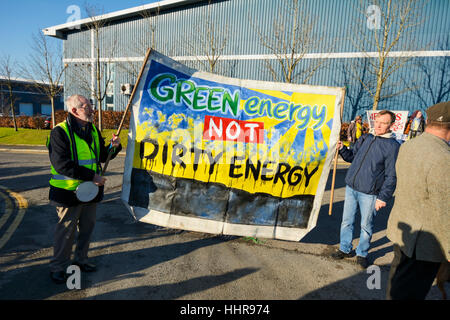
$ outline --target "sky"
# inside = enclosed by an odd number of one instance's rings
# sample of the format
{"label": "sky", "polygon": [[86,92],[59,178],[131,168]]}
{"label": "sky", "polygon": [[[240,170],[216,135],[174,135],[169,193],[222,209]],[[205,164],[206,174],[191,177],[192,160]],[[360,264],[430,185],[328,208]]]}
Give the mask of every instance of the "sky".
{"label": "sky", "polygon": [[50,0],[0,0],[0,56],[9,55],[18,63],[25,63],[30,54],[32,42],[32,34],[36,33],[44,28],[66,23],[74,13],[75,11],[66,12],[74,6],[79,6],[82,19],[87,17],[85,10],[86,4],[90,6],[94,6],[100,10],[100,13],[108,13],[158,1],[156,0]]}

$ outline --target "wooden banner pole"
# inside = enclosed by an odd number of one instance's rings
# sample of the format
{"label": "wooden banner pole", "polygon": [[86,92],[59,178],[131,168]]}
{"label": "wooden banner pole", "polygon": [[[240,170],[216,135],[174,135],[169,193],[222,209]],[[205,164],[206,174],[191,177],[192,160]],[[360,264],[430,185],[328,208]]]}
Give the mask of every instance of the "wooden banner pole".
{"label": "wooden banner pole", "polygon": [[[329,213],[330,217],[332,213],[332,209],[334,198],[334,193],[335,181],[337,165],[338,157],[338,151],[336,148],[335,152],[333,168],[332,180],[330,196],[329,211]],[[343,110],[345,98],[345,92],[346,88],[342,89],[342,98],[340,112],[340,117],[341,123],[342,125]],[[339,131],[339,135],[338,142],[340,139],[340,133]]]}
{"label": "wooden banner pole", "polygon": [[[119,136],[126,117],[126,116],[131,105],[138,87],[149,58],[149,57],[151,53],[151,48],[148,48],[140,71],[135,85],[133,89],[129,100],[127,106],[120,123],[118,130],[117,130],[115,136]],[[105,173],[112,155],[112,148],[109,153],[105,163],[101,175]]]}

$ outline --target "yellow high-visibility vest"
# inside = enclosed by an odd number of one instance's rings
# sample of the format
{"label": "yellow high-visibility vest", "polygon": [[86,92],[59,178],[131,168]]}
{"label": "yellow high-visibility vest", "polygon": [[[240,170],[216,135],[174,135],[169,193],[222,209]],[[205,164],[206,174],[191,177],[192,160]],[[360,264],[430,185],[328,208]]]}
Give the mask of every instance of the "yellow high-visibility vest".
{"label": "yellow high-visibility vest", "polygon": [[358,122],[356,122],[356,139],[359,139],[362,134],[362,125]]}
{"label": "yellow high-visibility vest", "polygon": [[[84,139],[82,139],[75,133],[73,133],[76,147],[75,147],[78,160],[78,165],[85,167],[94,171],[97,173],[98,168],[96,155],[100,157],[100,147],[99,136],[95,126],[92,126],[92,142],[90,147]],[[79,180],[59,174],[52,165],[51,168],[51,172],[52,176],[50,180],[50,185],[67,190],[74,190],[84,181]],[[70,137],[69,129],[66,120],[56,125],[62,127],[70,140],[71,156],[73,159],[73,148],[72,141]]]}

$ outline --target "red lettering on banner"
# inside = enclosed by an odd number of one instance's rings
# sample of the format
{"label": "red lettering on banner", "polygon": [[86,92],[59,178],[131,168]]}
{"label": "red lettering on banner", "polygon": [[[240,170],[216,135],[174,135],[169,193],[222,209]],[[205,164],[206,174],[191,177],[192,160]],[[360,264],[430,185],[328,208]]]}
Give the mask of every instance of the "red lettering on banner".
{"label": "red lettering on banner", "polygon": [[264,122],[254,122],[238,120],[234,119],[210,116],[205,116],[205,119],[203,135],[203,139],[208,140],[234,141],[250,143],[257,143],[259,144],[264,143]]}

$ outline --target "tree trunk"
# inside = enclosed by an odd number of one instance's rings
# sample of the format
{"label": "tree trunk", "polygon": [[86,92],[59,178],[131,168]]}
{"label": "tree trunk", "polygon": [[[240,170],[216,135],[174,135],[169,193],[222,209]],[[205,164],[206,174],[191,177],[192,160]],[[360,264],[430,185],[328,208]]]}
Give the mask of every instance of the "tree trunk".
{"label": "tree trunk", "polygon": [[16,120],[14,106],[14,104],[11,104],[11,109],[13,121],[14,129],[16,131],[18,131]]}
{"label": "tree trunk", "polygon": [[377,74],[377,82],[376,91],[374,97],[373,110],[377,110],[379,101],[381,96],[381,92],[383,84],[383,76],[384,64],[385,62],[383,58],[380,62],[380,63]]}
{"label": "tree trunk", "polygon": [[52,112],[51,110],[52,123],[52,127],[53,129],[56,125],[55,113],[54,98],[52,95],[50,98],[51,102],[51,106]]}
{"label": "tree trunk", "polygon": [[14,106],[13,96],[12,92],[12,88],[10,85],[9,87],[10,105],[13,121],[14,130],[17,131],[18,131],[16,120]]}
{"label": "tree trunk", "polygon": [[97,101],[98,113],[98,127],[99,131],[102,131],[103,130],[102,125],[102,115],[101,100],[98,99]]}
{"label": "tree trunk", "polygon": [[102,101],[101,96],[102,94],[100,84],[101,86],[100,71],[100,65],[98,59],[97,61],[97,71],[96,69],[97,77],[97,86],[96,90],[97,90],[96,94],[98,113],[98,128],[100,131],[100,133],[103,129],[102,120]]}
{"label": "tree trunk", "polygon": [[103,129],[102,122],[102,98],[101,81],[101,77],[100,52],[99,31],[98,27],[96,30],[96,37],[97,45],[96,49],[97,53],[96,60],[96,79],[97,83],[96,94],[97,99],[98,115],[98,122],[100,133]]}
{"label": "tree trunk", "polygon": [[374,97],[373,106],[373,110],[377,110],[379,101],[380,99],[381,88],[381,84],[377,84],[376,92]]}

